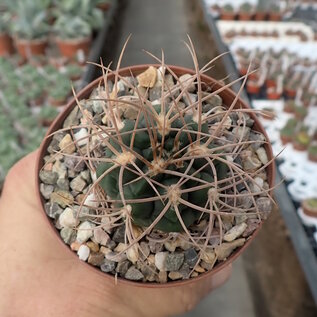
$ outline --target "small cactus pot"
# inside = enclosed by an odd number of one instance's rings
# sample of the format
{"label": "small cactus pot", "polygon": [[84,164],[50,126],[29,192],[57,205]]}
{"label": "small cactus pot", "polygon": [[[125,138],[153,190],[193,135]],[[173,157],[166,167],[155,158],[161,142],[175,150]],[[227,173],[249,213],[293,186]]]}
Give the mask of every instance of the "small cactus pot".
{"label": "small cactus pot", "polygon": [[314,201],[316,204],[316,199],[306,199],[301,203],[304,214],[308,215],[306,216],[317,218],[317,208],[314,204],[314,207],[310,201]]}
{"label": "small cactus pot", "polygon": [[86,57],[89,52],[89,50],[91,42],[91,37],[86,37],[88,38],[78,39],[66,39],[56,38],[56,42],[60,52],[62,56],[69,58],[71,58],[76,57],[76,56],[80,50],[81,51],[85,54]]}
{"label": "small cactus pot", "polygon": [[0,33],[0,56],[2,56],[11,55],[14,51],[12,40],[10,36],[8,34],[4,33]]}
{"label": "small cactus pot", "polygon": [[222,10],[221,13],[220,17],[222,20],[226,20],[230,21],[231,20],[235,20],[236,16],[237,15],[233,12],[230,12]]}
{"label": "small cactus pot", "polygon": [[276,80],[272,79],[267,79],[265,82],[267,88],[275,88],[277,85]]}
{"label": "small cactus pot", "polygon": [[281,21],[282,17],[283,16],[279,13],[273,12],[269,12],[268,17],[269,20],[272,21],[277,21],[275,22]]}
{"label": "small cactus pot", "polygon": [[255,13],[254,18],[255,21],[262,21],[266,20],[267,14],[266,12],[261,12],[259,11]]}
{"label": "small cactus pot", "polygon": [[[45,165],[45,157],[50,153],[48,149],[53,139],[53,134],[62,128],[66,120],[80,101],[89,98],[94,90],[104,84],[104,77],[100,77],[91,83],[82,90],[69,102],[64,111],[60,113],[48,130],[47,135],[41,145],[38,155],[36,166],[36,176],[37,195],[38,201],[42,208],[42,214],[45,219],[48,229],[56,234],[56,243],[62,243],[65,253],[70,251],[77,260],[77,265],[82,265],[90,268],[96,274],[100,274],[100,279],[104,279],[114,283],[116,279],[114,275],[104,273],[99,269],[82,261],[78,260],[76,254],[71,250],[70,246],[63,242],[58,231],[55,226],[53,220],[48,217],[45,211],[45,200],[40,191],[41,179],[39,175]],[[153,283],[149,282],[143,283],[119,277],[117,279],[122,288],[126,285],[148,288],[163,288],[170,287],[181,288],[190,284],[198,282],[202,279],[209,278],[226,267],[242,253],[250,244],[261,228],[263,221],[259,219],[259,226],[248,236],[243,245],[238,247],[223,261],[218,263],[211,269],[197,276],[182,280],[174,281],[170,281],[166,283]],[[228,87],[224,87],[217,81],[205,75],[200,75],[201,82],[204,87],[208,87],[215,91],[221,89],[218,94],[221,98],[224,105],[231,105],[236,98],[236,94]],[[269,142],[264,142],[262,150],[266,152],[268,163],[264,166],[267,177],[267,182],[269,187],[268,191],[271,195],[275,177],[275,165],[273,161],[273,155],[271,146]],[[145,73],[150,67],[158,69],[160,65],[138,65],[117,70],[120,76],[132,76],[135,78],[139,75]],[[268,137],[258,118],[254,112],[250,112],[249,115],[253,123],[252,131],[263,134],[264,138],[268,141]],[[169,65],[169,69],[178,77],[186,74],[191,75],[197,74],[193,70]],[[110,185],[116,182],[113,175],[112,179],[102,176],[100,180],[106,182],[107,194],[110,198],[112,194]],[[140,221],[145,220],[144,212],[148,211],[147,206],[148,202],[144,201],[144,205],[141,210],[133,209],[134,215],[133,221],[137,218],[136,212],[142,213],[142,217],[138,216]],[[251,110],[248,106],[242,99],[238,99],[237,103],[233,105],[233,109],[243,109],[247,111]],[[144,199],[140,196],[135,200],[126,196],[134,209],[136,204],[140,204],[136,200]],[[107,75],[107,81],[114,81],[116,74],[112,72]],[[135,146],[140,147],[137,143],[145,143],[144,139],[138,139],[135,135]],[[99,167],[103,167],[101,163],[97,169],[97,176],[99,180],[98,173],[104,174],[104,170],[100,171]],[[136,190],[140,187],[137,182],[130,191]],[[122,136],[125,143],[124,135],[130,134],[128,130],[124,130]],[[149,226],[148,224],[144,225],[133,222],[141,227]],[[146,137],[142,131],[138,136]],[[205,177],[208,184],[208,175],[201,175]],[[117,209],[123,207],[118,205],[114,205]],[[161,201],[157,200],[158,208]],[[156,203],[152,212],[155,213]],[[136,196],[134,191],[130,196]],[[158,230],[165,231],[166,227]],[[172,197],[178,193],[171,193]],[[184,204],[184,198],[180,198]],[[166,209],[169,213],[171,209]],[[168,186],[171,184],[163,183]],[[198,200],[202,199],[197,196]],[[172,230],[168,232],[176,232]],[[112,151],[109,145],[110,152]],[[158,182],[161,181],[157,178]],[[103,187],[100,182],[100,186]]]}
{"label": "small cactus pot", "polygon": [[277,92],[274,88],[269,88],[271,89],[267,89],[267,98],[270,100],[277,100],[281,98],[281,94]]}
{"label": "small cactus pot", "polygon": [[42,39],[34,40],[27,40],[16,38],[15,40],[15,44],[17,48],[18,52],[23,59],[28,59],[28,58],[33,56],[34,55],[45,55],[46,50],[48,43],[46,38]]}

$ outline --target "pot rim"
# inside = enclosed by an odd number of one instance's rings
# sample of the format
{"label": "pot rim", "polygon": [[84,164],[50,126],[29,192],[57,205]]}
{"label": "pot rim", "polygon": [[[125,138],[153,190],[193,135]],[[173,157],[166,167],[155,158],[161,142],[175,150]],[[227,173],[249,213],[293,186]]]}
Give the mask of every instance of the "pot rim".
{"label": "pot rim", "polygon": [[[68,103],[64,110],[59,114],[49,128],[40,146],[37,157],[35,175],[37,200],[42,210],[42,214],[46,222],[57,237],[57,239],[63,246],[66,252],[72,253],[77,260],[79,265],[87,268],[111,282],[119,284],[126,284],[132,286],[151,288],[165,288],[188,285],[197,282],[206,277],[213,275],[226,267],[239,257],[243,251],[247,248],[258,233],[263,224],[264,220],[261,221],[258,228],[247,238],[243,246],[235,249],[231,255],[224,261],[218,264],[212,269],[195,277],[184,280],[173,281],[165,283],[139,282],[128,280],[120,277],[116,278],[112,274],[102,272],[100,269],[80,260],[77,255],[61,238],[59,232],[54,225],[53,222],[47,215],[44,208],[44,199],[41,195],[40,190],[40,184],[39,173],[43,165],[43,159],[47,152],[47,148],[52,138],[47,136],[60,128],[65,119],[76,105],[76,101],[73,97]],[[160,64],[143,64],[139,65],[130,66],[119,69],[120,75],[128,75],[132,74],[136,75],[146,70],[148,67],[153,66],[157,68],[161,66]],[[92,91],[104,78],[100,76],[85,87],[81,91],[77,93],[78,100],[89,97]],[[209,86],[215,87],[216,90],[224,86],[211,77],[204,74],[201,74],[201,81]],[[179,66],[167,65],[178,77],[186,73],[195,74],[194,70]],[[270,188],[272,188],[275,180],[275,165],[273,161],[267,167],[268,179]],[[254,120],[255,130],[260,132],[265,136],[266,140],[269,140],[268,136],[256,115],[254,113],[250,113],[251,118]],[[227,99],[234,100],[236,94],[229,88],[227,88],[219,94],[224,98],[224,95]],[[269,161],[273,159],[272,145],[268,143],[264,145]],[[235,107],[240,107],[250,109],[250,108],[240,97]],[[108,78],[114,77],[116,71],[112,71],[108,73]],[[272,194],[273,190],[269,192]]]}

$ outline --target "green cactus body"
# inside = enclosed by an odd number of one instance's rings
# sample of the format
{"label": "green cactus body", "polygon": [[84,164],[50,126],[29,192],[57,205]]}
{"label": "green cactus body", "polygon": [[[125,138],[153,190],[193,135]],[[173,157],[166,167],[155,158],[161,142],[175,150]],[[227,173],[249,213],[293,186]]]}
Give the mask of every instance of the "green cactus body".
{"label": "green cactus body", "polygon": [[[202,213],[183,204],[182,200],[204,208],[208,202],[208,192],[212,187],[214,182],[213,171],[210,165],[213,165],[219,181],[227,176],[227,165],[219,160],[213,159],[211,164],[202,156],[214,153],[215,146],[212,142],[206,146],[205,144],[208,139],[204,134],[208,134],[208,127],[207,123],[201,124],[200,141],[196,142],[199,128],[192,115],[186,115],[183,120],[179,118],[171,122],[161,113],[161,106],[154,106],[156,120],[153,120],[153,113],[148,111],[141,114],[139,120],[125,120],[119,132],[120,136],[114,135],[108,138],[109,145],[105,151],[105,157],[113,161],[99,163],[97,170],[97,175],[100,185],[111,200],[114,200],[117,207],[123,207],[123,200],[134,201],[129,203],[133,223],[140,226],[147,227],[154,222],[168,204],[171,204],[154,228],[167,232],[177,232],[184,231],[184,226],[188,227],[198,220]],[[157,197],[152,201],[138,202],[139,199]],[[181,158],[190,154],[193,158],[190,166],[189,160]],[[201,183],[194,178],[205,181],[207,185],[201,189]],[[147,179],[153,180],[160,183],[154,183],[154,188]],[[154,149],[152,145],[156,133],[156,143]],[[178,216],[178,211],[183,221],[182,225]],[[146,128],[153,125],[152,130]],[[188,179],[185,174],[193,177]],[[143,159],[150,163],[146,165]],[[178,159],[176,163],[171,158]],[[133,152],[129,151],[132,145]]]}

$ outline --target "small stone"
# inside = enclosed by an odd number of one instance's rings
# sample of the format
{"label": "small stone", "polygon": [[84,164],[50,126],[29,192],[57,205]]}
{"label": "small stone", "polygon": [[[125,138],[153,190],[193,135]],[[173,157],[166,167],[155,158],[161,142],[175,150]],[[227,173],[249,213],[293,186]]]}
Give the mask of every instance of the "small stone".
{"label": "small stone", "polygon": [[155,85],[157,76],[157,71],[155,67],[151,66],[147,69],[147,70],[137,76],[137,79],[140,86],[147,88],[151,88]]}
{"label": "small stone", "polygon": [[249,136],[249,140],[252,141],[254,141],[255,142],[251,144],[251,148],[255,150],[259,149],[262,144],[263,144],[265,140],[265,136],[263,134],[252,131],[251,131]]}
{"label": "small stone", "polygon": [[164,246],[167,251],[174,252],[179,245],[179,240],[177,239],[172,239],[174,240],[166,241],[164,244]]}
{"label": "small stone", "polygon": [[116,272],[120,274],[122,276],[124,276],[127,272],[130,266],[132,265],[130,261],[126,260],[124,261],[119,262],[116,268]]}
{"label": "small stone", "polygon": [[200,266],[206,270],[208,271],[212,269],[214,265],[215,261],[216,263],[216,257],[214,261],[212,264],[206,262],[202,260],[200,263]]}
{"label": "small stone", "polygon": [[58,174],[58,178],[63,178],[64,180],[67,176],[67,169],[64,163],[59,160],[58,158],[54,164],[52,170]]}
{"label": "small stone", "polygon": [[198,272],[194,272],[191,274],[191,278],[193,278],[199,276],[199,273]]}
{"label": "small stone", "polygon": [[179,247],[183,250],[187,250],[191,248],[192,246],[189,242],[189,241],[184,240],[186,239],[179,239]]}
{"label": "small stone", "polygon": [[160,99],[161,97],[162,90],[161,87],[154,87],[149,90],[149,100],[152,101]]}
{"label": "small stone", "polygon": [[260,222],[260,220],[256,219],[248,219],[247,223],[247,227],[245,231],[243,232],[242,237],[245,238],[249,237],[259,226]]}
{"label": "small stone", "polygon": [[184,263],[178,272],[182,275],[182,279],[188,279],[190,277],[190,273],[192,270],[187,263]]}
{"label": "small stone", "polygon": [[77,143],[78,146],[82,146],[87,144],[89,135],[87,129],[85,128],[83,128],[78,131],[78,132],[74,134],[74,138]]}
{"label": "small stone", "polygon": [[77,225],[77,221],[75,217],[74,216],[73,210],[71,208],[67,207],[61,214],[59,218],[60,225],[63,227],[73,228],[74,227]]}
{"label": "small stone", "polygon": [[58,174],[52,171],[42,170],[41,170],[39,174],[39,176],[42,182],[49,185],[53,185],[57,183],[56,182],[58,178]]}
{"label": "small stone", "polygon": [[74,230],[66,227],[61,229],[60,234],[61,237],[66,244],[70,244],[75,241],[76,235],[76,234]]}
{"label": "small stone", "polygon": [[262,219],[266,219],[269,214],[271,213],[272,209],[272,203],[270,199],[271,198],[265,197],[261,197],[256,200],[256,202],[257,208],[260,213],[261,211],[261,217]]}
{"label": "small stone", "polygon": [[263,148],[265,147],[261,147],[256,150],[256,153],[259,159],[263,165],[267,164],[269,160],[268,159],[267,153],[265,149]]}
{"label": "small stone", "polygon": [[117,263],[113,261],[106,259],[105,258],[103,262],[100,266],[100,269],[104,272],[108,273],[111,272],[116,269]]}
{"label": "small stone", "polygon": [[183,276],[180,272],[176,271],[177,272],[170,272],[168,275],[168,276],[171,280],[175,280],[182,279],[183,277]]}
{"label": "small stone", "polygon": [[95,243],[91,241],[89,241],[85,244],[90,248],[91,251],[96,253],[99,252],[99,248],[98,244]]}
{"label": "small stone", "polygon": [[75,152],[76,148],[74,143],[70,134],[66,134],[60,142],[59,145],[59,147],[62,153],[69,154],[71,154]]}
{"label": "small stone", "polygon": [[216,255],[214,251],[208,250],[204,250],[206,251],[202,251],[201,255],[201,259],[207,263],[210,264],[214,265],[212,264],[214,264],[216,259]]}
{"label": "small stone", "polygon": [[81,178],[87,182],[88,183],[92,182],[91,181],[90,169],[89,171],[88,169],[83,171],[80,173]]}
{"label": "small stone", "polygon": [[143,279],[144,277],[144,276],[135,266],[131,266],[126,273],[124,277],[129,280],[131,280],[138,281]]}
{"label": "small stone", "polygon": [[196,264],[198,259],[198,255],[195,249],[194,248],[190,248],[184,252],[185,259],[185,263],[187,263],[192,269]]}
{"label": "small stone", "polygon": [[155,254],[155,265],[159,270],[160,271],[166,271],[166,263],[167,257],[169,253],[167,252],[159,252]]}
{"label": "small stone", "polygon": [[90,253],[90,249],[85,245],[81,245],[78,250],[77,254],[80,260],[85,261],[89,258]]}
{"label": "small stone", "polygon": [[120,253],[118,252],[122,252],[126,250],[127,249],[127,245],[124,243],[119,243],[114,250],[114,251]]}
{"label": "small stone", "polygon": [[199,273],[204,273],[205,271],[206,270],[199,265],[197,265],[194,270]]}
{"label": "small stone", "polygon": [[109,241],[110,241],[110,237],[103,229],[99,227],[94,230],[94,238],[96,242],[104,246],[106,246]]}
{"label": "small stone", "polygon": [[[126,254],[123,253],[119,254],[116,252],[111,251],[111,252],[108,253],[104,256],[108,259],[116,262],[121,262],[127,260],[127,258]],[[127,262],[131,263],[130,261]]]}
{"label": "small stone", "polygon": [[117,243],[124,243],[125,241],[124,236],[125,238],[125,227],[124,225],[119,227],[118,227],[115,232],[112,239],[114,241]]}
{"label": "small stone", "polygon": [[56,220],[63,211],[63,210],[57,203],[53,203],[49,202],[45,204],[45,211],[47,215],[51,218],[55,219]]}
{"label": "small stone", "polygon": [[126,253],[128,260],[134,264],[138,261],[139,257],[139,253],[138,244],[135,244],[131,246],[127,249]]}
{"label": "small stone", "polygon": [[99,204],[98,200],[95,196],[94,193],[92,193],[88,195],[84,202],[85,206],[95,208],[99,206]]}
{"label": "small stone", "polygon": [[71,189],[77,192],[82,192],[86,185],[86,182],[82,179],[80,175],[76,177],[70,182],[70,185]]}
{"label": "small stone", "polygon": [[250,133],[250,128],[248,127],[234,127],[232,131],[236,138],[243,141],[248,140]]}
{"label": "small stone", "polygon": [[209,96],[208,97],[206,100],[206,102],[207,102],[213,107],[221,107],[222,105],[222,98],[218,95],[214,95],[210,96],[210,93],[203,93],[203,97]]}
{"label": "small stone", "polygon": [[141,271],[144,276],[145,279],[150,282],[154,282],[156,278],[157,274],[156,273],[156,269],[155,265],[148,265],[144,264],[142,265],[141,266]]}
{"label": "small stone", "polygon": [[244,190],[240,193],[241,195],[242,196],[238,195],[237,200],[237,205],[239,208],[246,209],[250,209],[253,204],[252,196],[251,195],[247,190]]}
{"label": "small stone", "polygon": [[169,253],[166,258],[165,262],[165,266],[167,271],[175,271],[179,270],[182,265],[184,261],[184,253],[181,253],[176,252],[172,253]]}
{"label": "small stone", "polygon": [[147,262],[150,264],[155,264],[155,255],[154,254],[150,254],[147,259]]}
{"label": "small stone", "polygon": [[85,243],[87,240],[93,236],[93,229],[95,225],[87,220],[79,225],[77,235],[77,241],[81,243]]}
{"label": "small stone", "polygon": [[186,106],[190,106],[191,105],[197,101],[198,97],[196,94],[188,93],[188,97],[186,94],[183,96],[183,100]]}
{"label": "small stone", "polygon": [[54,186],[53,185],[49,185],[42,183],[40,185],[40,191],[42,195],[45,199],[49,199],[50,197],[50,196],[54,190]]}
{"label": "small stone", "polygon": [[140,256],[142,260],[143,260],[147,259],[150,254],[150,250],[148,244],[146,242],[142,241],[140,244]]}
{"label": "small stone", "polygon": [[105,256],[109,253],[113,251],[112,250],[106,247],[102,246],[101,248],[100,246],[100,252],[104,254]]}
{"label": "small stone", "polygon": [[94,266],[99,266],[103,263],[105,258],[104,254],[97,252],[99,253],[94,253],[96,252],[92,253],[91,253],[88,259],[88,263]]}
{"label": "small stone", "polygon": [[180,84],[181,84],[183,88],[188,87],[187,90],[187,91],[191,93],[195,91],[196,87],[195,88],[195,84],[193,80],[193,76],[189,74],[185,74],[181,76],[180,76],[178,80]]}
{"label": "small stone", "polygon": [[70,245],[71,250],[76,251],[78,251],[81,245],[81,244],[75,241],[76,242],[72,242]]}
{"label": "small stone", "polygon": [[[77,172],[80,172],[84,170],[85,166],[85,162],[79,157],[65,157],[64,159],[64,163],[66,167],[70,170]],[[75,153],[73,154],[77,156],[77,154]]]}
{"label": "small stone", "polygon": [[245,171],[254,171],[261,167],[262,164],[260,160],[254,155],[246,157],[243,161],[243,167]]}
{"label": "small stone", "polygon": [[167,281],[167,272],[163,271],[160,271],[157,276],[157,282],[162,283],[166,283]]}
{"label": "small stone", "polygon": [[76,106],[67,117],[64,122],[63,124],[63,128],[67,128],[69,127],[78,125],[79,121],[79,115],[80,113],[79,108],[80,107]]}
{"label": "small stone", "polygon": [[[243,223],[237,225],[231,228],[224,236],[224,241],[230,242],[236,239],[240,236],[241,236],[243,232],[244,232],[247,227],[247,224],[243,222]],[[208,262],[207,260],[206,262]]]}
{"label": "small stone", "polygon": [[61,190],[56,190],[58,191],[53,192],[50,197],[51,203],[55,203],[59,204],[62,208],[66,208],[68,206],[73,204],[74,200],[74,198],[69,192]]}
{"label": "small stone", "polygon": [[245,241],[244,237],[231,242],[227,242],[223,243],[220,245],[215,247],[215,252],[217,256],[217,260],[221,261],[226,259],[237,247],[240,247],[244,245]]}
{"label": "small stone", "polygon": [[155,254],[157,254],[157,253],[162,251],[163,247],[163,244],[161,243],[156,242],[152,241],[149,241],[148,244],[151,252]]}
{"label": "small stone", "polygon": [[65,191],[69,191],[69,180],[66,178],[58,178],[57,183],[56,183],[59,188],[60,189]]}

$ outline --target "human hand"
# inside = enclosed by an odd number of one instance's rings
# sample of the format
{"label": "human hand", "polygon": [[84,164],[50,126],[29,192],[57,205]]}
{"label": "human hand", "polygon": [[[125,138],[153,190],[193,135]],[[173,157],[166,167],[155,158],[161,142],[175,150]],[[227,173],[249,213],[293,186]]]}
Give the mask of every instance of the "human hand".
{"label": "human hand", "polygon": [[36,317],[40,316],[69,317],[102,317],[119,317],[123,316],[136,317],[151,316],[156,317],[175,316],[191,309],[207,294],[224,283],[229,277],[231,273],[231,264],[222,271],[181,288],[173,286],[164,288],[152,288],[132,286],[120,281],[115,286],[113,278],[107,278],[102,276],[77,259],[58,242],[55,233],[48,226],[36,197],[35,178],[35,165],[37,152],[33,152],[15,165],[8,174],[0,201],[0,317]]}

